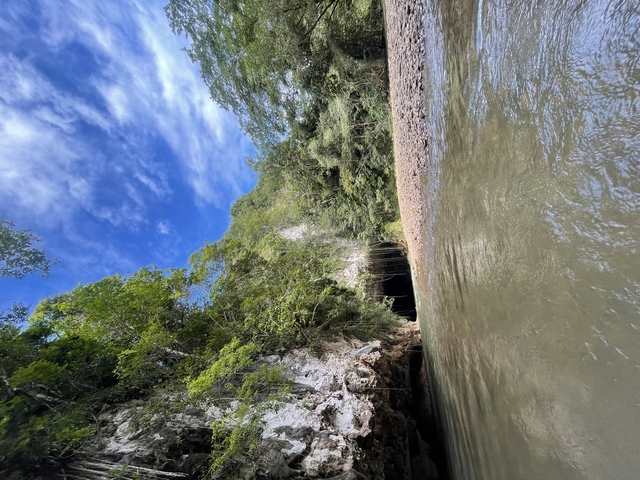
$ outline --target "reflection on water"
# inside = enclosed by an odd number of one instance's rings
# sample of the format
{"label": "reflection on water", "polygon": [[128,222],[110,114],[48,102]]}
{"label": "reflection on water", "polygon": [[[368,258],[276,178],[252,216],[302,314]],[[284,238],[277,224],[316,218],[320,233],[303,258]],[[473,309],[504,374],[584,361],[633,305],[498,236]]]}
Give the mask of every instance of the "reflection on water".
{"label": "reflection on water", "polygon": [[425,174],[423,196],[429,216],[426,249],[413,259],[424,263],[427,276],[417,279],[421,322],[436,378],[457,479],[640,479],[640,168],[640,8],[637,1],[488,0],[445,2],[426,0],[425,35],[427,45],[426,100],[429,134],[429,174]]}

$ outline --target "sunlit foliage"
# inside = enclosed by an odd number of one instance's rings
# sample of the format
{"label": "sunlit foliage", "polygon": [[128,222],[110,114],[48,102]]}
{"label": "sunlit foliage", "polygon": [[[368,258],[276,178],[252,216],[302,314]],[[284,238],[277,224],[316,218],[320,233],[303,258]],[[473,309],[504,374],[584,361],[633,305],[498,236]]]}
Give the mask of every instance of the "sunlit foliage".
{"label": "sunlit foliage", "polygon": [[[303,224],[313,230],[369,239],[387,235],[397,215],[381,4],[373,0],[170,0],[165,9],[175,32],[189,36],[188,54],[199,64],[214,101],[236,113],[258,148],[251,162],[259,180],[255,189],[234,204],[230,229],[220,241],[206,244],[190,257],[190,269],[161,270],[146,267],[129,276],[115,275],[41,301],[23,328],[29,310],[19,304],[0,315],[0,477],[19,471],[25,478],[42,467],[59,465],[94,434],[93,416],[107,404],[143,397],[161,387],[185,389],[193,401],[234,399],[238,406],[231,419],[213,424],[213,455],[208,475],[212,478],[229,478],[230,467],[241,455],[250,455],[260,428],[256,412],[273,394],[286,392],[287,381],[282,371],[261,364],[261,355],[307,345],[315,349],[337,333],[369,338],[396,321],[387,304],[371,302],[361,291],[344,287],[333,277],[340,264],[335,245],[317,236],[295,241],[282,238],[281,228]],[[0,274],[20,278],[37,270],[47,274],[51,262],[31,244],[38,239],[27,231],[16,231],[10,222],[0,222]]]}

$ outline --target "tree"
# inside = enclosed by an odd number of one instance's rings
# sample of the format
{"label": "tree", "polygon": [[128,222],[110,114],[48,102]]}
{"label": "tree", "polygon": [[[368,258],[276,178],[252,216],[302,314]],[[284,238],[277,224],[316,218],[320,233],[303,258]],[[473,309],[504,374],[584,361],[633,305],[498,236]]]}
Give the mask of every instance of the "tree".
{"label": "tree", "polygon": [[[290,85],[286,85],[286,74],[290,69],[286,58],[291,52],[283,53],[283,42],[273,42],[280,29],[278,17],[264,11],[282,2],[262,2],[258,1],[240,2],[236,0],[209,1],[205,0],[170,0],[165,9],[173,30],[177,34],[186,33],[192,42],[188,52],[191,59],[199,62],[203,79],[209,88],[214,101],[237,114],[255,141],[265,141],[270,134],[283,135],[285,128],[280,114],[284,91],[290,91]],[[272,48],[276,43],[279,48]]]}
{"label": "tree", "polygon": [[169,365],[187,356],[179,350],[175,334],[184,327],[189,308],[182,301],[188,293],[188,287],[185,270],[175,269],[167,272],[152,268],[143,268],[129,277],[111,276],[89,285],[80,285],[72,291],[46,299],[39,304],[30,320],[31,327],[38,325],[47,325],[55,335],[63,340],[72,339],[75,343],[82,339],[103,347],[105,352],[118,356],[117,375],[128,378],[138,377],[143,381],[162,373]]}
{"label": "tree", "polygon": [[215,102],[237,114],[244,127],[259,148],[278,141],[315,101],[322,101],[323,91],[330,67],[338,57],[347,56],[357,60],[383,59],[385,55],[380,7],[380,2],[367,0],[170,0],[165,8],[173,33],[187,35],[191,43],[187,51],[192,61],[199,62],[202,76]]}
{"label": "tree", "polygon": [[35,235],[28,229],[16,230],[14,223],[0,219],[0,276],[20,279],[39,270],[44,277],[48,276],[53,262],[46,258],[44,251],[33,246],[34,242],[39,242],[40,238]]}
{"label": "tree", "polygon": [[43,300],[31,315],[26,330],[18,326],[25,318],[27,309],[17,303],[11,311],[0,314],[0,478],[6,478],[9,472],[20,472],[11,478],[30,478],[28,473],[39,468],[55,466],[81,444],[83,439],[94,434],[92,418],[107,403],[137,395],[179,371],[172,368],[191,355],[182,351],[178,336],[188,320],[189,308],[186,301],[189,286],[184,270],[161,271],[154,268],[144,268],[128,277],[113,276]]}

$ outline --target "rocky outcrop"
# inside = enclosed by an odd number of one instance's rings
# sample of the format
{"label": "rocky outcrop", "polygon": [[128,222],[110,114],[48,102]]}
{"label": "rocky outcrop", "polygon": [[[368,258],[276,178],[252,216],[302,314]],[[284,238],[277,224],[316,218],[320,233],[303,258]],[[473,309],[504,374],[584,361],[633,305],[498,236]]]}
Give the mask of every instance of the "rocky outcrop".
{"label": "rocky outcrop", "polygon": [[[276,408],[262,412],[260,441],[252,456],[241,460],[235,473],[238,478],[274,478],[306,479],[321,478],[350,479],[435,479],[438,475],[428,456],[429,447],[420,438],[412,413],[415,409],[414,393],[411,387],[411,353],[419,350],[419,334],[415,323],[408,323],[384,339],[368,342],[347,338],[325,344],[320,358],[307,349],[294,350],[282,357],[274,356],[262,358],[269,365],[285,367],[293,388]],[[211,423],[230,414],[236,405],[190,404],[184,394],[164,393],[142,401],[132,401],[102,413],[98,419],[100,431],[92,443],[85,446],[82,456],[64,470],[67,478],[101,479],[112,478],[198,478],[206,466],[211,446]]]}

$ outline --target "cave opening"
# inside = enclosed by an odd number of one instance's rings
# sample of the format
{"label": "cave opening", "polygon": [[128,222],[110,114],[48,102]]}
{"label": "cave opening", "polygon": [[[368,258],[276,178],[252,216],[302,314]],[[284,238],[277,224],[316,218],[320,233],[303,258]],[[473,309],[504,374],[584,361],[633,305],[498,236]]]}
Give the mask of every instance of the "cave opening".
{"label": "cave opening", "polygon": [[[408,398],[401,408],[409,421],[407,427],[409,454],[408,460],[411,480],[448,480],[450,475],[445,444],[440,423],[438,420],[426,360],[421,342],[412,345],[407,352],[407,359],[397,366],[405,377]],[[392,311],[412,322],[418,321],[410,264],[404,247],[397,243],[381,243],[373,246],[369,253],[369,270],[371,274],[371,294],[375,300],[392,299]]]}
{"label": "cave opening", "polygon": [[381,243],[372,247],[369,253],[370,270],[373,281],[373,296],[376,301],[386,298],[393,299],[392,311],[410,321],[417,321],[416,307],[409,261],[402,246],[396,243]]}

